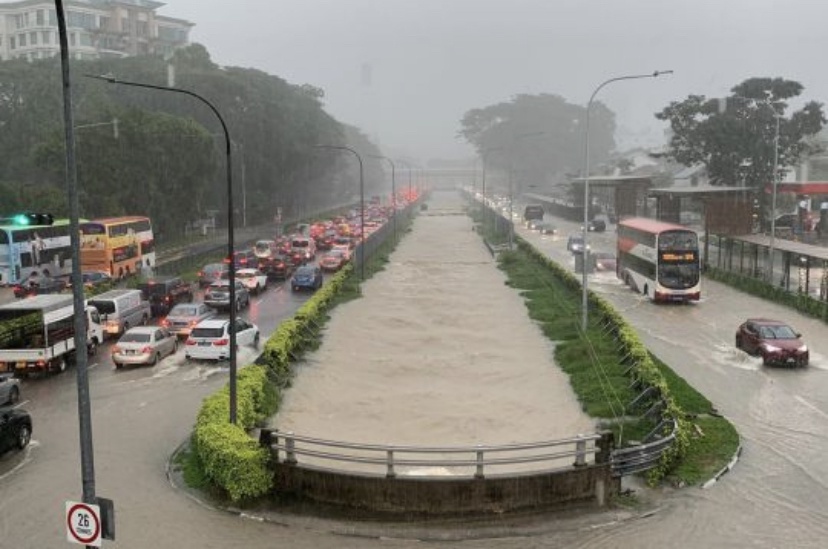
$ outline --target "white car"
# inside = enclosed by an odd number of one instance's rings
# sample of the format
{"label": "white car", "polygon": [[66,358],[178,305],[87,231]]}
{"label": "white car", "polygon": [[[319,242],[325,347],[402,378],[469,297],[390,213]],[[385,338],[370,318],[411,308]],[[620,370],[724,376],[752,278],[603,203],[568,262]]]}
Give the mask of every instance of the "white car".
{"label": "white car", "polygon": [[0,375],[0,405],[7,404],[14,405],[19,401],[20,395],[19,381],[15,378],[13,373],[4,373]]}
{"label": "white car", "polygon": [[249,268],[242,269],[239,269],[236,273],[236,278],[243,283],[250,293],[257,294],[267,289],[268,280],[266,274],[257,269]]}
{"label": "white car", "polygon": [[351,257],[352,250],[349,244],[334,244],[331,249],[332,251],[335,250],[342,252],[345,262],[350,261]]}
{"label": "white car", "polygon": [[[190,360],[215,360],[219,361],[229,359],[230,349],[230,319],[209,319],[201,322],[194,327],[186,341],[185,350],[185,359]],[[237,346],[247,345],[258,349],[260,338],[260,334],[257,326],[243,319],[236,319],[236,340]]]}

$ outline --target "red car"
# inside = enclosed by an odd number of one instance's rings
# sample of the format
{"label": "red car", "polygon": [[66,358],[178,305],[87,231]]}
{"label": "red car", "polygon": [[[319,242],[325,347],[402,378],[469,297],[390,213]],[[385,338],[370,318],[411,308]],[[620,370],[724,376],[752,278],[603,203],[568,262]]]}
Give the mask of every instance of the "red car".
{"label": "red car", "polygon": [[801,338],[801,334],[782,321],[761,318],[749,319],[738,327],[735,338],[735,346],[753,356],[761,356],[765,365],[775,364],[805,367],[809,362],[809,353],[808,348]]}

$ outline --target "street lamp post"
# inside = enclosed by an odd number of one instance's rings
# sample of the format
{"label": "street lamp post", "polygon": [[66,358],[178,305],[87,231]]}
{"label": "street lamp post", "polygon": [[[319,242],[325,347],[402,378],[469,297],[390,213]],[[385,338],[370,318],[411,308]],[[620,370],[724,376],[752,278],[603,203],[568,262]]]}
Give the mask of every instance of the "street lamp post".
{"label": "street lamp post", "polygon": [[186,89],[121,80],[109,75],[85,75],[88,77],[102,80],[108,83],[179,93],[194,97],[209,107],[219,120],[224,134],[225,144],[226,168],[227,211],[228,221],[228,241],[230,310],[229,353],[229,395],[230,403],[229,417],[230,423],[236,424],[237,418],[237,365],[236,332],[235,328],[237,315],[236,292],[236,270],[234,256],[234,220],[231,152],[232,143],[226,123],[217,108],[201,95]]}
{"label": "street lamp post", "polygon": [[389,163],[391,167],[392,177],[392,196],[393,218],[393,227],[394,239],[396,242],[397,234],[397,203],[396,194],[395,171],[395,165],[393,161],[389,158],[385,156],[379,155],[368,155],[369,157],[379,159],[385,160]]}
{"label": "street lamp post", "polygon": [[359,164],[360,198],[360,251],[359,258],[360,280],[364,281],[365,232],[365,220],[364,216],[365,212],[364,203],[364,177],[363,162],[361,156],[353,149],[346,146],[316,144],[314,148],[330,149],[348,151],[356,156]]}
{"label": "street lamp post", "polygon": [[608,84],[619,81],[649,78],[655,78],[661,75],[672,74],[672,70],[656,71],[650,74],[627,75],[608,79],[597,86],[589,98],[586,111],[584,155],[584,167],[583,171],[584,181],[584,203],[582,235],[583,242],[582,285],[582,321],[581,325],[582,331],[586,333],[588,322],[588,275],[589,256],[588,233],[590,197],[589,193],[589,155],[590,151],[589,140],[590,116],[591,109],[594,99],[599,91]]}

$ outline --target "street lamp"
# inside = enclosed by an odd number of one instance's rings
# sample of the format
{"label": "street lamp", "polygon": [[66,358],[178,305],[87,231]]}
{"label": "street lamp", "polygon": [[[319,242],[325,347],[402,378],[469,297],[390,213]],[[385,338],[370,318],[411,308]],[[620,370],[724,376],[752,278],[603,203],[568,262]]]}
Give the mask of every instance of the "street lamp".
{"label": "street lamp", "polygon": [[195,98],[207,105],[217,117],[222,127],[225,141],[227,199],[229,276],[230,324],[229,336],[230,341],[229,358],[229,390],[230,406],[229,417],[230,423],[235,424],[237,420],[237,372],[236,325],[237,311],[235,282],[236,278],[236,273],[234,253],[234,221],[231,153],[232,143],[225,121],[215,106],[199,94],[186,89],[121,80],[109,75],[84,75],[90,78],[102,80],[110,84],[116,84],[184,94]]}
{"label": "street lamp", "polygon": [[673,70],[657,71],[650,74],[628,75],[611,78],[598,85],[590,96],[586,109],[584,171],[584,205],[582,235],[583,242],[582,287],[582,331],[586,333],[588,321],[588,280],[587,276],[589,261],[588,232],[590,199],[589,192],[589,154],[590,150],[589,141],[590,115],[592,105],[595,97],[602,88],[611,83],[624,80],[630,80],[648,78],[655,78],[661,75],[672,74]]}
{"label": "street lamp", "polygon": [[379,155],[370,155],[366,155],[372,158],[387,160],[386,161],[390,164],[392,173],[392,196],[393,218],[393,225],[394,239],[396,242],[397,234],[397,200],[396,195],[395,172],[395,165],[393,161],[389,158],[385,156]]}
{"label": "street lamp", "polygon": [[348,151],[355,155],[359,163],[360,197],[360,249],[359,258],[360,280],[364,282],[365,245],[365,220],[364,215],[365,211],[364,204],[364,185],[363,162],[361,156],[352,148],[345,146],[317,144],[314,148],[328,149]]}

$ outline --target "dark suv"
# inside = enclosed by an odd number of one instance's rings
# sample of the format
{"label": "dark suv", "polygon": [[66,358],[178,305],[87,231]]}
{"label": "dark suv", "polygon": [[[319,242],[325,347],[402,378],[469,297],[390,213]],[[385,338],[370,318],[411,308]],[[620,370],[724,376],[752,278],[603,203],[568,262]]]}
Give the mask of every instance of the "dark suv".
{"label": "dark suv", "polygon": [[190,285],[177,276],[159,276],[147,280],[138,284],[138,288],[142,293],[143,299],[150,302],[153,317],[167,314],[172,307],[177,304],[183,302],[193,302],[193,292]]}

